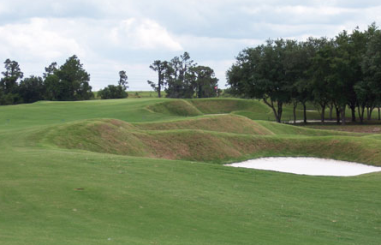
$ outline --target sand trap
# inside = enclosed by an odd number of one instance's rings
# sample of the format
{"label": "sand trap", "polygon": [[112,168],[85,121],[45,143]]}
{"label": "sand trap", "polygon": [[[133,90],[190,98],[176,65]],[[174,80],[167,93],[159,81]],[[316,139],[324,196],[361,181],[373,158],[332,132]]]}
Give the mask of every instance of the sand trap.
{"label": "sand trap", "polygon": [[247,168],[276,171],[281,172],[291,173],[303,175],[322,176],[355,176],[368,173],[377,172],[381,171],[381,167],[371,166],[357,163],[333,160],[329,159],[309,158],[280,157],[278,158],[263,158],[237,163],[229,164],[225,166],[227,166]]}

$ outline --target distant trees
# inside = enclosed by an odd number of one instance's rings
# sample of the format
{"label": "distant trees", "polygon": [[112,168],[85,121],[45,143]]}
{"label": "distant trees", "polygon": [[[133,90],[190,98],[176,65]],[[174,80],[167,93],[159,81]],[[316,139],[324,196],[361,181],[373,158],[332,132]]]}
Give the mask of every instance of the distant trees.
{"label": "distant trees", "polygon": [[128,81],[128,77],[126,73],[126,71],[120,71],[119,74],[119,79],[118,84],[117,86],[113,85],[108,85],[106,88],[102,89],[98,92],[98,96],[102,99],[113,99],[126,98],[128,97],[128,93],[126,92]]}
{"label": "distant trees", "polygon": [[6,71],[2,72],[3,77],[0,81],[0,104],[5,105],[23,103],[30,103],[42,100],[69,101],[78,100],[87,100],[93,98],[93,94],[91,91],[91,87],[89,84],[90,76],[83,68],[83,66],[77,56],[73,55],[67,59],[65,63],[60,68],[55,61],[45,69],[44,78],[33,76],[23,79],[23,74],[18,63],[9,59],[4,62]]}
{"label": "distant trees", "polygon": [[189,53],[184,52],[184,54],[179,56],[174,57],[170,62],[157,60],[149,67],[158,73],[158,79],[157,84],[151,81],[147,81],[154,90],[158,92],[158,96],[161,97],[161,92],[164,88],[167,97],[172,98],[191,98],[196,97],[198,98],[215,97],[218,80],[215,76],[213,69],[205,66],[198,66],[190,57]]}
{"label": "distant trees", "polygon": [[261,45],[254,48],[248,48],[239,53],[236,63],[227,71],[227,81],[230,86],[231,93],[241,97],[262,99],[272,110],[277,121],[281,122],[284,103],[293,104],[294,112],[294,120],[297,103],[302,103],[304,110],[304,121],[307,122],[306,103],[309,102],[319,106],[321,113],[321,119],[324,123],[326,109],[330,107],[330,116],[335,110],[338,123],[346,123],[346,108],[350,108],[352,121],[357,120],[356,107],[360,121],[364,122],[364,112],[367,108],[368,119],[371,119],[371,114],[374,108],[380,107],[381,89],[381,33],[373,23],[368,29],[362,32],[356,29],[350,34],[345,31],[341,32],[333,39],[319,38],[321,39],[310,38],[302,43],[292,40],[269,40],[265,45]]}

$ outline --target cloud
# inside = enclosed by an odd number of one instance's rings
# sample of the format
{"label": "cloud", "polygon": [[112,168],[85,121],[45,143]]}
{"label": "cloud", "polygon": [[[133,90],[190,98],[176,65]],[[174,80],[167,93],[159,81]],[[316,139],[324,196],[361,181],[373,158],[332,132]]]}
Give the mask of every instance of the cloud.
{"label": "cloud", "polygon": [[138,20],[134,18],[121,21],[118,27],[113,28],[111,32],[111,39],[115,45],[122,46],[128,49],[146,49],[150,50],[159,49],[166,49],[172,51],[178,51],[183,50],[181,44],[176,41],[165,28],[161,26],[153,20],[148,19]]}
{"label": "cloud", "polygon": [[102,88],[117,81],[119,70],[127,70],[131,89],[151,89],[146,83],[147,79],[156,79],[156,74],[148,68],[154,60],[169,60],[187,50],[198,65],[207,65],[215,70],[221,86],[225,84],[225,72],[242,49],[262,44],[269,38],[290,38],[302,40],[309,36],[322,36],[333,37],[344,29],[349,31],[358,26],[363,29],[373,22],[381,23],[381,2],[377,0],[350,1],[346,0],[313,0],[309,1],[289,0],[191,0],[187,1],[167,0],[158,1],[142,0],[59,0],[55,1],[41,0],[30,1],[24,0],[0,1],[0,57],[17,60],[26,75],[41,75],[44,67],[54,61],[62,64],[70,55],[77,54],[85,68],[91,75],[91,83],[95,89]]}
{"label": "cloud", "polygon": [[75,53],[81,55],[83,51],[78,43],[74,38],[66,37],[52,27],[47,19],[35,18],[26,23],[11,24],[0,26],[0,36],[2,37],[0,40],[0,55],[4,57],[16,56],[18,58],[24,57],[24,59],[35,59],[39,60],[43,59],[51,60],[60,57],[65,53]]}

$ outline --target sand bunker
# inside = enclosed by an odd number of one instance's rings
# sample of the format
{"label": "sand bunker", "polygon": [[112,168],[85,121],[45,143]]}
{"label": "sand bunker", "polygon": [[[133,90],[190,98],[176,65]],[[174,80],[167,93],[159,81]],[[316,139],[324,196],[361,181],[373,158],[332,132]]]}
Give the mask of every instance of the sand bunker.
{"label": "sand bunker", "polygon": [[277,158],[263,158],[237,163],[229,164],[225,166],[227,166],[247,168],[276,171],[281,172],[291,173],[303,175],[322,176],[355,176],[368,173],[377,172],[381,171],[381,167],[370,166],[362,164],[357,163],[333,160],[329,159],[310,158],[306,158],[282,157]]}

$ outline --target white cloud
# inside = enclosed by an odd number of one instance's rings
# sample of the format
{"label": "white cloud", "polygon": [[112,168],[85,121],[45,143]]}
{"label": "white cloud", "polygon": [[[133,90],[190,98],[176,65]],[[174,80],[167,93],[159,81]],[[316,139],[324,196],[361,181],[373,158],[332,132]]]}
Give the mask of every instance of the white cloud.
{"label": "white cloud", "polygon": [[222,87],[225,82],[225,73],[240,51],[245,48],[259,45],[269,38],[291,38],[302,40],[309,36],[322,36],[333,37],[344,29],[349,31],[358,26],[363,29],[373,22],[381,23],[381,3],[377,0],[350,1],[342,0],[315,0],[307,1],[289,0],[285,1],[277,0],[192,0],[186,1],[166,0],[158,1],[142,0],[138,1],[130,0],[59,0],[55,1],[41,0],[30,1],[24,0],[0,1],[0,59],[10,58],[18,61],[25,75],[41,75],[44,67],[54,61],[62,65],[66,58],[74,54],[78,55],[85,68],[91,75],[91,84],[96,90],[117,82],[119,70],[127,70],[131,89],[150,89],[146,82],[147,79],[156,79],[156,74],[148,68],[155,59],[167,60],[188,51],[197,64],[211,66],[215,71]]}
{"label": "white cloud", "polygon": [[130,18],[121,22],[118,27],[113,28],[111,32],[111,38],[114,44],[128,48],[137,49],[147,49],[151,50],[158,49],[166,49],[172,51],[178,51],[183,50],[181,44],[175,40],[173,36],[163,27],[154,21],[149,19],[138,20],[134,18]]}
{"label": "white cloud", "polygon": [[61,34],[59,30],[55,30],[50,24],[48,20],[44,19],[35,18],[26,23],[16,24],[11,24],[0,26],[0,36],[2,37],[0,40],[0,55],[4,57],[42,60],[52,60],[58,58],[67,53],[80,55],[84,53],[77,41],[73,38],[67,37]]}

